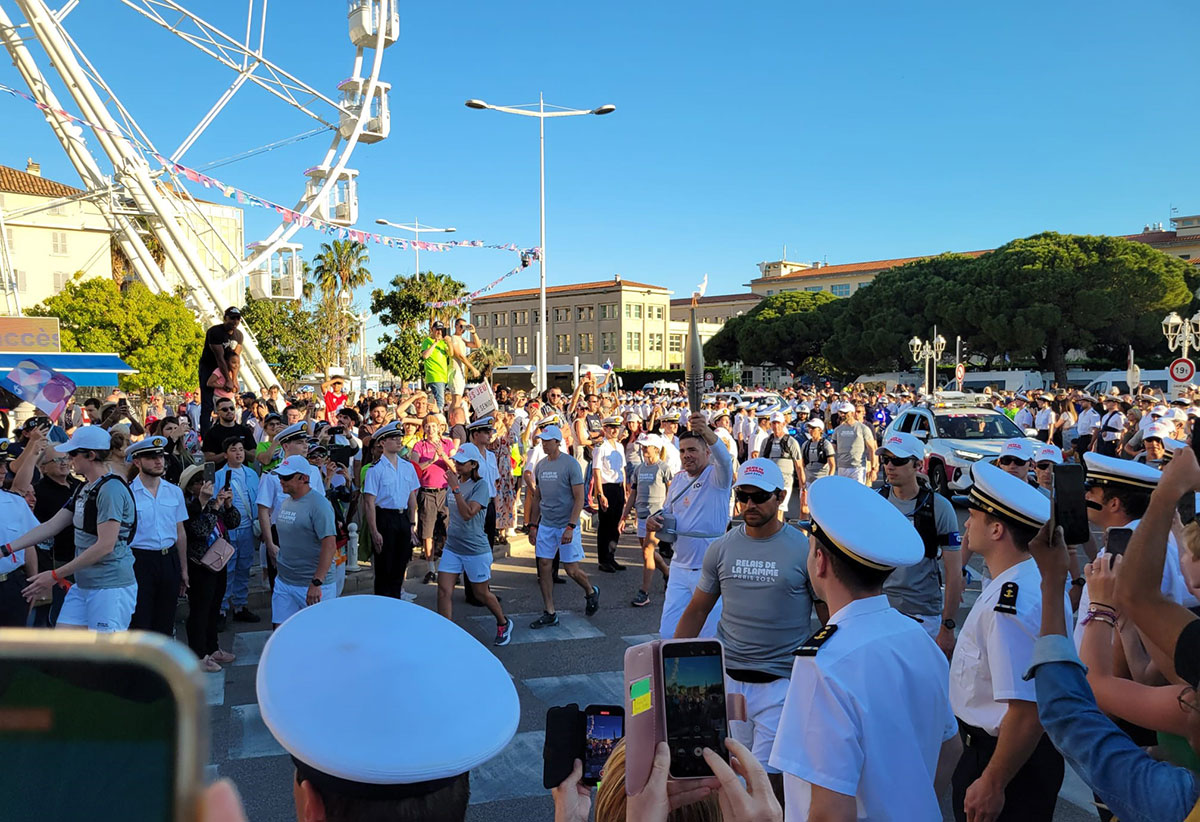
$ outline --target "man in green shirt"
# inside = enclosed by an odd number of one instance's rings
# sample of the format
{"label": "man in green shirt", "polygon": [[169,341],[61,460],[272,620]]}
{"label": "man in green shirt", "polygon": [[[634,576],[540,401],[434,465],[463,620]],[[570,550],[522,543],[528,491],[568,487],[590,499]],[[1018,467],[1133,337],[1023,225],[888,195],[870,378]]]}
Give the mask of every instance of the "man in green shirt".
{"label": "man in green shirt", "polygon": [[444,405],[446,384],[449,377],[450,348],[445,338],[445,325],[440,321],[435,321],[431,324],[429,335],[422,340],[421,349],[421,356],[424,363],[424,385],[431,395],[434,410],[441,411]]}

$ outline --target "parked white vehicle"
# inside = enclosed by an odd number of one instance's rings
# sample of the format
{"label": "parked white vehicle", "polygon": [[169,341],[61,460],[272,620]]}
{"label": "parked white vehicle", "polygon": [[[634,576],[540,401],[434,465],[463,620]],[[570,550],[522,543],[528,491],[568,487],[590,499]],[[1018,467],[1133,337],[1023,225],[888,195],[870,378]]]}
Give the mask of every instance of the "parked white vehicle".
{"label": "parked white vehicle", "polygon": [[[1086,386],[1085,391],[1093,396],[1098,396],[1108,393],[1114,386],[1120,394],[1130,393],[1126,372],[1114,370],[1103,374],[1091,382]],[[1165,370],[1142,370],[1140,374],[1141,385],[1148,385],[1160,391],[1165,392],[1169,389],[1169,373]]]}

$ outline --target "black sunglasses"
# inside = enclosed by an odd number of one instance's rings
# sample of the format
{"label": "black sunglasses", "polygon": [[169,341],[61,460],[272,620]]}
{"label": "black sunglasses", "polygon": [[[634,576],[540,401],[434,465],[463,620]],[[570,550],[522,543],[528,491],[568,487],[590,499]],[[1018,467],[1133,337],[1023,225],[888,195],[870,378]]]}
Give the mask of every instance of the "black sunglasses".
{"label": "black sunglasses", "polygon": [[1028,465],[1029,461],[1024,459],[1006,455],[999,458],[998,462],[1001,465],[1007,466],[1012,465]]}
{"label": "black sunglasses", "polygon": [[1041,470],[1047,470],[1053,468],[1055,463],[1048,461],[1043,462],[1039,462],[1035,464],[1036,469]]}
{"label": "black sunglasses", "polygon": [[735,489],[735,497],[738,502],[743,504],[752,502],[757,505],[765,503],[774,496],[774,492],[762,490],[750,491],[739,489]]}
{"label": "black sunglasses", "polygon": [[892,456],[890,455],[880,455],[880,463],[885,466],[903,466],[914,460],[912,458]]}

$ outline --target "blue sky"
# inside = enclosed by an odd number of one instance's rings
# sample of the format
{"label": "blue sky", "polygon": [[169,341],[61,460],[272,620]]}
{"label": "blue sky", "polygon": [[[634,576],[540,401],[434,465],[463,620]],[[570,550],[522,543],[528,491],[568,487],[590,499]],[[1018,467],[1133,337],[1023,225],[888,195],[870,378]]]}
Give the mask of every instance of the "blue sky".
{"label": "blue sky", "polygon": [[[1200,115],[1187,85],[1197,69],[1193,39],[1200,10],[1187,3],[946,3],[675,2],[539,3],[403,4],[401,40],[384,53],[384,78],[393,84],[391,138],[357,150],[351,163],[361,171],[359,228],[370,228],[376,216],[458,227],[458,238],[534,245],[538,242],[537,121],[463,107],[468,96],[502,104],[535,102],[540,90],[551,103],[584,108],[612,102],[617,113],[547,122],[548,273],[552,284],[623,276],[688,293],[708,272],[711,294],[741,291],[760,261],[780,258],[846,262],[990,247],[1043,229],[1085,233],[1133,233],[1147,222],[1168,220],[1171,204],[1184,213],[1200,213],[1187,147]],[[223,68],[113,0],[85,0],[66,22],[82,47],[162,149],[172,150],[232,78]],[[277,0],[270,5],[266,54],[329,93],[349,73],[352,55],[341,1]],[[311,123],[256,89],[246,89],[183,160],[195,166],[307,130]],[[212,171],[218,179],[289,205],[300,195],[303,170],[318,161],[327,139],[322,137]],[[39,159],[47,176],[75,183],[74,175],[35,109],[4,96],[0,163],[22,167],[26,155]],[[467,249],[422,257],[422,265],[452,274],[476,289],[516,264],[512,253]],[[413,270],[412,254],[371,246],[376,285]],[[244,3],[191,3],[216,23],[236,32],[244,25]],[[263,211],[246,211],[248,241],[270,231]],[[536,267],[507,282],[516,288],[536,284]],[[315,252],[324,235],[301,230],[306,253]],[[0,83],[21,86],[7,59],[0,67]],[[14,18],[15,2],[0,0]]]}

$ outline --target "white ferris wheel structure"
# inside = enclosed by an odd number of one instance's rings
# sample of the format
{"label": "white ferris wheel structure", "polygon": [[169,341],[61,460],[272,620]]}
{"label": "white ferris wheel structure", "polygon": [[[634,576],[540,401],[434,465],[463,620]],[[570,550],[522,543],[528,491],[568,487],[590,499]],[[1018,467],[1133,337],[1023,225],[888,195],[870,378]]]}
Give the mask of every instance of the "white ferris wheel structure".
{"label": "white ferris wheel structure", "polygon": [[[312,135],[328,131],[333,138],[315,164],[303,171],[302,191],[293,210],[300,215],[346,228],[357,222],[357,171],[348,165],[355,147],[384,140],[390,131],[389,84],[380,79],[384,50],[398,39],[400,27],[397,0],[346,0],[347,21],[354,62],[349,76],[328,93],[311,86],[264,54],[268,0],[246,0],[245,30],[235,37],[174,0],[105,0],[105,5],[130,15],[131,38],[139,16],[146,25],[156,24],[226,68],[232,79],[177,147],[157,145],[89,60],[70,33],[71,14],[81,0],[67,0],[55,11],[43,0],[0,0],[0,37],[31,96],[42,108],[47,122],[81,180],[85,199],[98,208],[136,278],[156,293],[176,293],[180,288],[202,324],[218,324],[231,294],[242,295],[247,281],[254,295],[300,300],[303,286],[299,244],[292,241],[301,221],[284,219],[262,239],[249,243],[247,250],[230,247],[174,169],[240,90],[252,85],[272,96],[274,105],[289,107],[316,121]],[[271,367],[261,354],[249,330],[244,328],[243,381],[254,391],[277,382]],[[65,108],[56,87],[68,96],[85,126],[54,113]],[[0,215],[0,275],[8,284],[2,226]],[[42,50],[48,71],[40,69],[30,45]],[[4,287],[11,314],[16,289]],[[156,245],[166,264],[159,266],[149,246]],[[252,149],[247,154],[296,140],[292,138]],[[213,259],[234,261],[214,269]]]}

